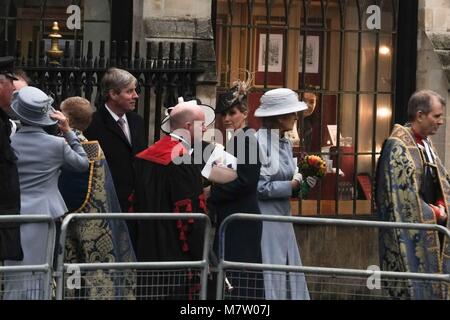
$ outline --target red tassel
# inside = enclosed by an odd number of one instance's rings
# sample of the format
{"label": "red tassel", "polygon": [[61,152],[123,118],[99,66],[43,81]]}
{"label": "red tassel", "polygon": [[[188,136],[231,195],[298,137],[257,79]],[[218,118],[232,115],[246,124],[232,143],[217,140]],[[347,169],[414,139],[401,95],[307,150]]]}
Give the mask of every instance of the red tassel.
{"label": "red tassel", "polygon": [[[189,250],[189,246],[187,242],[188,223],[190,224],[194,223],[194,219],[188,219],[187,223],[182,220],[178,220],[177,223],[177,228],[179,232],[179,240],[182,241],[182,251],[184,252],[188,252]],[[185,199],[175,202],[175,207],[174,212],[177,213],[192,213],[192,203],[191,199]]]}
{"label": "red tassel", "polygon": [[128,196],[128,200],[127,198],[129,204],[130,204],[128,208],[128,213],[133,213],[135,212],[134,207],[135,199],[135,195],[136,194],[132,193]]}
{"label": "red tassel", "polygon": [[[174,212],[177,213],[182,213],[180,212],[187,213],[191,213],[192,211],[192,201],[189,199],[185,199],[175,202],[175,208]],[[181,209],[184,207],[184,210]]]}
{"label": "red tassel", "polygon": [[205,195],[202,193],[199,197],[199,208],[205,213],[207,213],[206,201],[205,200]]}
{"label": "red tassel", "polygon": [[189,289],[188,300],[194,300],[194,294],[195,294],[199,292],[201,287],[199,283],[195,283],[197,284],[193,284]]}

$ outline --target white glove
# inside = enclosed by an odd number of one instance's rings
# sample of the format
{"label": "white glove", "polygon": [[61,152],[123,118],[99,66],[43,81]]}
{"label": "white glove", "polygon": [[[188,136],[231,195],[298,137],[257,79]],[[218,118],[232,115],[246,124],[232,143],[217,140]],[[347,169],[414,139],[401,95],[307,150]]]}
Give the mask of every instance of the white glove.
{"label": "white glove", "polygon": [[315,186],[317,182],[317,178],[315,177],[310,176],[306,178],[306,181],[309,186],[311,189],[315,187],[313,186]]}
{"label": "white glove", "polygon": [[296,172],[293,177],[293,181],[294,180],[298,181],[299,185],[303,180],[303,178],[301,173]]}

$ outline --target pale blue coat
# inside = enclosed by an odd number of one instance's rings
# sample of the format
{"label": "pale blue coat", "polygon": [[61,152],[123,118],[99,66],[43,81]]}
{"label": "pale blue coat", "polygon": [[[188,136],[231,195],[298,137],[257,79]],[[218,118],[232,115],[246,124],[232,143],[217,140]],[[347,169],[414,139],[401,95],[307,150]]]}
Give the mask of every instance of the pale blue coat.
{"label": "pale blue coat", "polygon": [[[19,175],[21,198],[21,215],[35,215],[40,214],[49,215],[55,219],[59,218],[67,212],[67,208],[58,188],[58,182],[61,166],[73,171],[84,172],[89,168],[89,162],[86,154],[75,134],[71,131],[65,134],[65,139],[47,134],[41,127],[29,126],[23,126],[11,139],[11,144],[18,158],[17,164]],[[47,224],[22,224],[21,229],[21,240],[24,256],[23,261],[5,261],[5,265],[21,265],[44,264],[47,245],[48,228]],[[13,283],[7,283],[7,292],[15,289],[16,295],[5,295],[5,299],[38,299],[42,293],[39,281],[27,281],[28,288],[21,287],[26,284],[20,281]]]}
{"label": "pale blue coat", "polygon": [[[260,178],[258,184],[258,204],[262,214],[285,216],[291,216],[290,198],[292,194],[292,187],[291,182],[296,169],[296,164],[293,158],[292,143],[286,138],[280,138],[278,134],[270,130],[262,129],[257,132],[257,137],[260,148],[261,160],[262,165]],[[301,266],[301,260],[293,226],[292,224],[276,222],[264,222],[263,227],[261,248],[262,252],[262,260],[264,264],[271,264]],[[279,300],[291,299],[300,300],[309,300],[309,294],[304,274],[295,273],[289,275],[289,285],[285,272],[264,272],[264,278],[266,299],[270,300],[274,299]]]}

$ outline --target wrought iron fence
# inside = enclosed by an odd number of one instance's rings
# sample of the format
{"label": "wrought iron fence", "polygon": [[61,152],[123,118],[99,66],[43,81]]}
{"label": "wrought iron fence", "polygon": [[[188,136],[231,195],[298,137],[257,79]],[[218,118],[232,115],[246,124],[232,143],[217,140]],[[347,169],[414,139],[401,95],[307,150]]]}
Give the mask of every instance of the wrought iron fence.
{"label": "wrought iron fence", "polygon": [[29,41],[27,53],[22,52],[20,39],[15,43],[4,41],[0,43],[0,55],[13,55],[16,59],[16,67],[25,71],[33,85],[54,96],[56,109],[65,98],[72,96],[83,96],[97,106],[101,103],[99,86],[102,76],[109,67],[116,67],[128,70],[138,79],[137,91],[141,96],[137,104],[136,111],[143,115],[146,126],[146,133],[149,138],[160,139],[161,108],[176,105],[177,97],[182,96],[186,99],[190,99],[196,96],[196,84],[197,76],[205,71],[197,65],[197,43],[188,44],[184,43],[146,42],[145,57],[140,56],[141,43],[136,42],[133,50],[129,50],[129,44],[127,40],[120,45],[115,41],[111,42],[109,55],[105,51],[105,42],[101,41],[98,56],[94,55],[92,42],[88,41],[86,54],[83,54],[82,41],[78,40],[73,43],[73,49],[70,41],[65,41],[63,55],[56,64],[46,56],[45,41],[41,40],[39,44]]}

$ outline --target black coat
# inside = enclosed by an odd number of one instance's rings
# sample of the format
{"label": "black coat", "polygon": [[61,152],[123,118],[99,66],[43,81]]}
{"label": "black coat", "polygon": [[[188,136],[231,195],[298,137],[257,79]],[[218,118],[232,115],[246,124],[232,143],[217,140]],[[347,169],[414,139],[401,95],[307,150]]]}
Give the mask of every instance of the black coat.
{"label": "black coat", "polygon": [[[206,205],[203,195],[202,177],[198,167],[192,164],[175,164],[170,160],[174,144],[170,137],[166,136],[138,156],[136,163],[136,172],[139,178],[137,182],[135,208],[137,212],[152,213],[205,213]],[[202,259],[205,227],[203,221],[195,220],[156,220],[139,220],[138,227],[136,253],[138,261],[146,262],[151,261],[161,262],[166,261],[189,261]],[[167,273],[163,272],[164,276],[161,276],[158,285],[163,286],[164,290],[158,289],[154,283],[146,282],[146,276],[138,278],[138,295],[150,296],[153,289],[160,298],[189,299],[191,294],[195,293],[199,287],[199,279],[195,271],[191,277],[183,272]]]}
{"label": "black coat", "polygon": [[[11,147],[9,138],[10,134],[10,125],[8,116],[0,109],[0,215],[15,215],[20,213],[20,190],[18,173],[16,163],[17,159]],[[0,223],[0,260],[23,260],[23,255],[20,242],[20,228],[18,224],[12,223]]]}
{"label": "black coat", "polygon": [[[136,172],[139,177],[137,182],[135,207],[137,212],[150,213],[204,213],[206,206],[203,196],[202,176],[197,166],[190,164],[175,164],[170,160],[171,144],[170,137],[165,137],[139,155],[136,161]],[[200,221],[182,222],[186,229],[185,239],[181,240],[179,225],[177,221],[145,220],[139,221],[138,244],[136,252],[139,261],[171,261],[198,260],[202,259],[204,227]]]}
{"label": "black coat", "polygon": [[[97,140],[100,144],[110,169],[116,191],[122,212],[128,212],[131,204],[128,199],[135,189],[135,180],[134,159],[135,155],[147,147],[147,141],[145,135],[144,123],[142,117],[134,112],[127,113],[127,117],[131,138],[131,146],[120,127],[103,104],[94,114],[92,121],[89,127],[84,132],[85,137],[89,140]],[[135,221],[127,220],[130,235],[134,249],[136,244],[136,230],[137,226]]]}
{"label": "black coat", "polygon": [[104,153],[113,178],[118,198],[123,212],[127,212],[129,208],[128,198],[133,191],[135,185],[133,164],[135,155],[147,147],[143,119],[138,114],[133,112],[127,113],[127,117],[132,141],[130,145],[122,130],[105,107],[101,106],[94,114],[89,128],[85,130],[84,135],[89,140],[98,140]]}
{"label": "black coat", "polygon": [[[239,152],[239,146],[237,145],[238,135],[243,137],[248,128],[236,132],[232,140],[226,145],[226,150],[238,158],[237,172],[238,178],[231,182],[224,184],[213,184],[211,191],[211,195],[208,201],[209,206],[212,212],[217,215],[217,228],[214,247],[217,255],[218,243],[218,228],[225,218],[235,213],[248,213],[261,214],[257,202],[257,187],[260,174],[260,170],[261,164],[258,156],[258,144],[256,138],[253,134],[249,134],[241,141],[245,141],[243,152]],[[261,244],[262,223],[243,221],[236,221],[231,223],[227,229],[225,236],[226,241],[225,248],[225,256],[226,260],[242,262],[261,263]],[[235,147],[233,150],[231,142],[234,143]],[[256,154],[250,155],[251,152]],[[249,160],[257,160],[252,162]]]}

